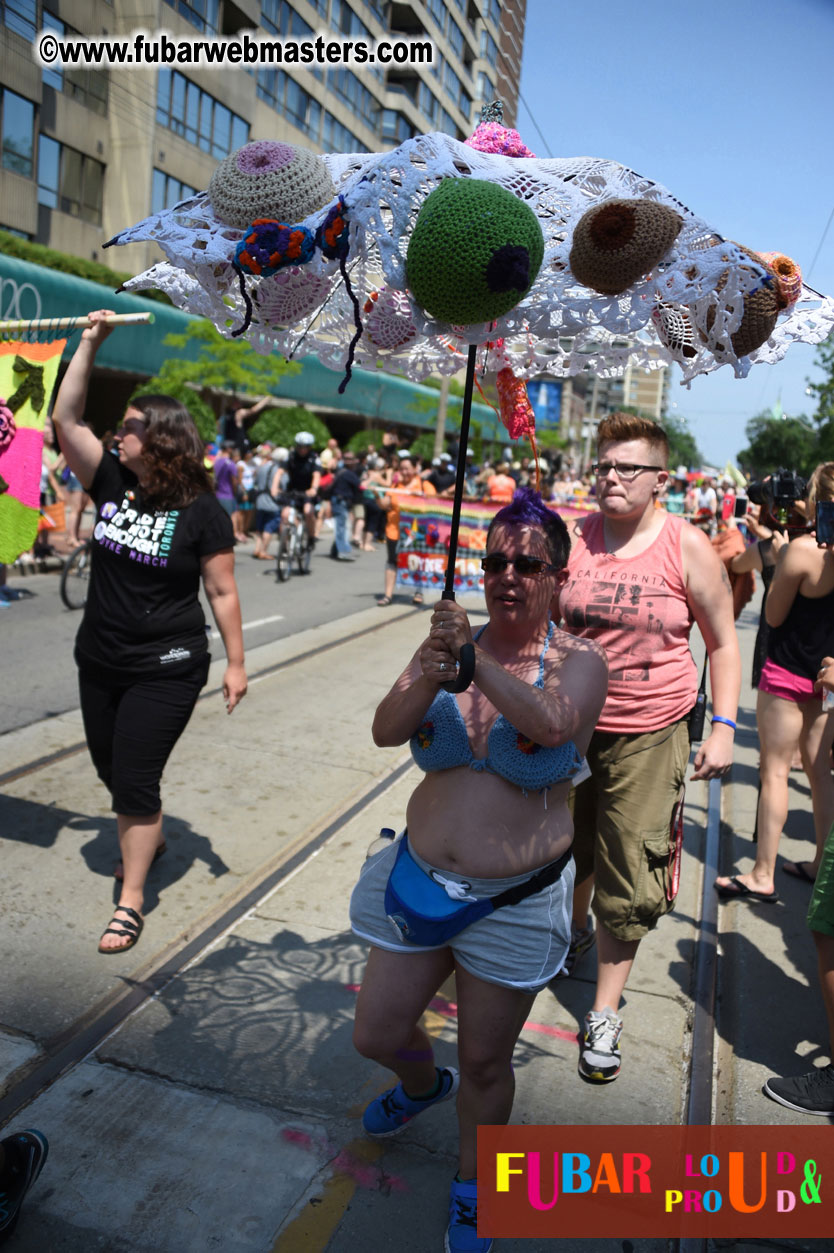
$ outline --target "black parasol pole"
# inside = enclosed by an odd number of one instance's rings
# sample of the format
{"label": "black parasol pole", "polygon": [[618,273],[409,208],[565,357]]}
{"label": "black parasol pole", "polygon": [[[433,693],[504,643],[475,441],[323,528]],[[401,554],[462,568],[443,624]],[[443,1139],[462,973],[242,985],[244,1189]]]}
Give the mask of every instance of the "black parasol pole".
{"label": "black parasol pole", "polygon": [[[462,412],[456,476],[445,583],[442,599],[455,601],[454,587],[455,569],[463,494],[465,482],[466,452],[468,443],[471,406],[475,375],[477,345],[469,345]],[[465,690],[473,680],[475,667],[475,653],[473,644],[466,644],[461,649],[457,679],[445,686],[449,691],[458,692]]]}

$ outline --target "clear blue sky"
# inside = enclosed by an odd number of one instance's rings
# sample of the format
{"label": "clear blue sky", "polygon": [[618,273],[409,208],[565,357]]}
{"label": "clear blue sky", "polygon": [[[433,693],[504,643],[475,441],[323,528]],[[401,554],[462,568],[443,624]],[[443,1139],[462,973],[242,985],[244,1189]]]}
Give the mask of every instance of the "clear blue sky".
{"label": "clear blue sky", "polygon": [[[528,0],[521,86],[517,128],[538,157],[548,155],[537,125],[553,157],[585,155],[613,159],[659,182],[719,232],[755,250],[784,252],[800,263],[805,279],[820,292],[834,295],[834,221],[810,272],[834,205],[834,0],[640,0],[637,4],[600,0],[591,5],[563,0]],[[746,379],[736,380],[728,366],[694,381],[689,390],[680,385],[680,372],[674,366],[670,400],[688,420],[706,460],[721,465],[745,445],[745,422],[780,399],[786,415],[813,414],[814,398],[805,395],[806,380],[820,378],[813,347],[793,345],[778,366],[755,365]]]}

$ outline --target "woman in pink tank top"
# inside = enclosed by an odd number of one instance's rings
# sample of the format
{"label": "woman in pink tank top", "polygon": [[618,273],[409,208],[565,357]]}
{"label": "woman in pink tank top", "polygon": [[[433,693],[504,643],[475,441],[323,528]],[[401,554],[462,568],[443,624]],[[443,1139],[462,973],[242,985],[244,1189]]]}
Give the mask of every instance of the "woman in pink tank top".
{"label": "woman in pink tank top", "polygon": [[619,1074],[622,1021],[617,1012],[640,940],[674,904],[677,877],[668,870],[677,855],[670,833],[689,758],[688,717],[697,693],[697,674],[689,649],[690,627],[697,622],[709,651],[715,727],[695,755],[695,780],[721,776],[732,763],[734,721],[740,685],[740,658],[734,627],[729,580],[708,539],[692,525],[655,507],[668,475],[668,440],[662,428],[647,419],[616,413],[600,423],[596,480],[600,512],[576,524],[567,580],[558,600],[565,630],[604,647],[609,663],[609,694],[586,755],[593,776],[574,790],[576,881],[573,918],[577,954],[591,941],[587,913],[593,891],[593,909],[598,921],[598,985],[580,1045],[579,1074],[589,1082],[608,1082]]}

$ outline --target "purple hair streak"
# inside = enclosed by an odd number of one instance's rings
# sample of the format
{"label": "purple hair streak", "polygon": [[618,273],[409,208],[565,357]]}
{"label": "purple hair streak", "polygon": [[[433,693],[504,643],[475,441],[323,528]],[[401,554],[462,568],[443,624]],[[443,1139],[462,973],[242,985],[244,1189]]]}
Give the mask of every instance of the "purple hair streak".
{"label": "purple hair streak", "polygon": [[560,569],[567,565],[570,549],[570,541],[567,528],[559,515],[545,504],[539,492],[530,487],[520,487],[513,494],[512,501],[497,512],[490,525],[487,535],[487,548],[494,527],[498,524],[516,527],[525,526],[535,526],[544,533],[550,551],[553,564]]}

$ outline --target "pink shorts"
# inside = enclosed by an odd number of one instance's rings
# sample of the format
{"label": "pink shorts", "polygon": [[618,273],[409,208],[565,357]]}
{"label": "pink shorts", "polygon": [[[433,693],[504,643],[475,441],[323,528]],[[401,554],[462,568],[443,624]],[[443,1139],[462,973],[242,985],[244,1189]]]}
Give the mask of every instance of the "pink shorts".
{"label": "pink shorts", "polygon": [[814,681],[793,673],[767,658],[762,668],[758,690],[792,701],[798,704],[803,704],[814,698],[821,699],[814,689]]}

